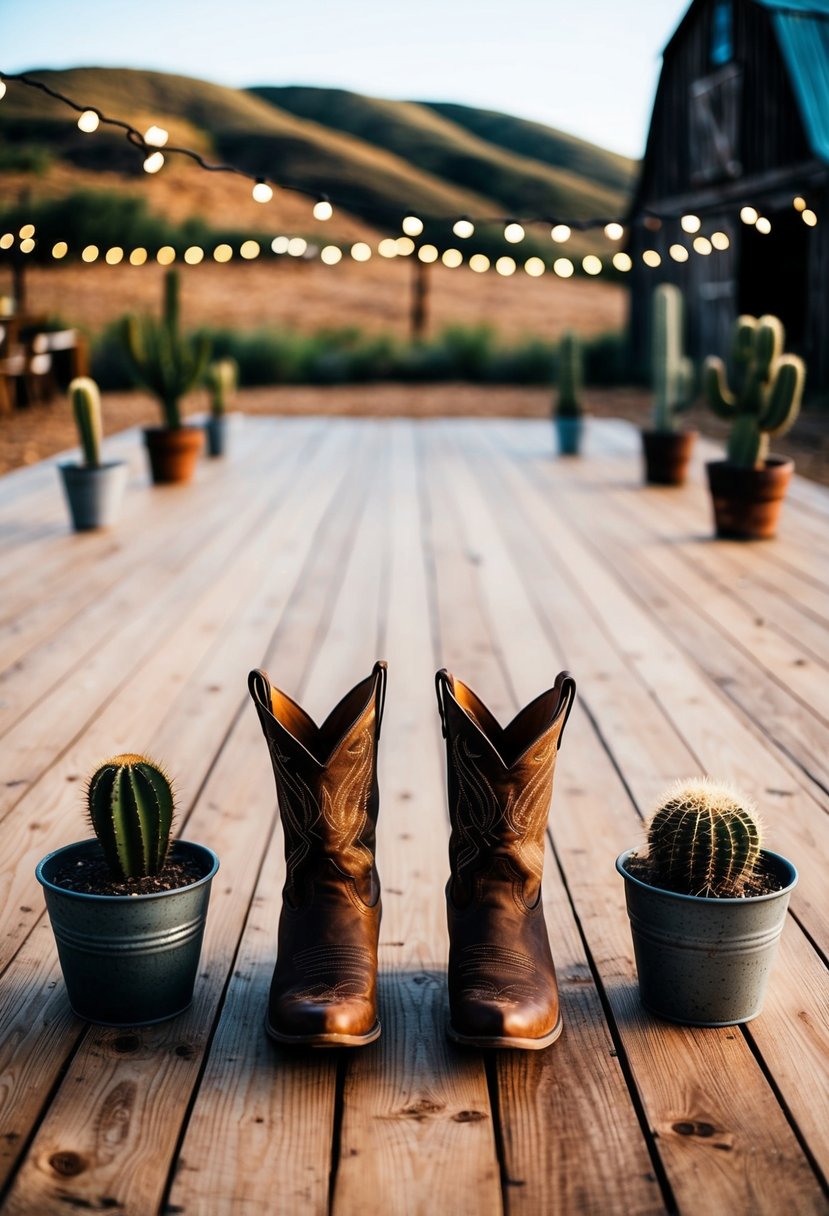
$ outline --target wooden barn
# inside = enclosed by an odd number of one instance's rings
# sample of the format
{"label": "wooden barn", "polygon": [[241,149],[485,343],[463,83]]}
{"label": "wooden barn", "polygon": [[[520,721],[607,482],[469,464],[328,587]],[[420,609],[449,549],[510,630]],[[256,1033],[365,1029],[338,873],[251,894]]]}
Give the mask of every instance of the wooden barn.
{"label": "wooden barn", "polygon": [[[652,288],[661,281],[673,281],[685,291],[687,306],[689,354],[727,353],[732,322],[738,314],[772,312],[784,319],[789,345],[808,359],[810,392],[825,395],[829,387],[829,0],[694,0],[665,50],[641,175],[631,212],[630,251],[633,256],[631,334],[635,363],[642,369],[648,364],[649,316]],[[694,250],[694,238],[711,236],[725,233],[728,247],[718,249],[701,242],[702,254]],[[702,224],[697,234],[683,231],[682,216],[697,216]],[[650,268],[642,260],[649,249],[660,255],[662,263]],[[762,219],[756,224],[740,219],[744,208],[752,208]]]}

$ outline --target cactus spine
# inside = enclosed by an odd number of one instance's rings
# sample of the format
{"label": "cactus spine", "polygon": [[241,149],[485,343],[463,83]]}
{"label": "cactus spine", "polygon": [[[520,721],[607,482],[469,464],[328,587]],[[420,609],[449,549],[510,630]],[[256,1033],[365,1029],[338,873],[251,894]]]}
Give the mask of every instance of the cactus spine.
{"label": "cactus spine", "polygon": [[654,394],[653,427],[656,432],[674,432],[678,423],[678,413],[690,405],[693,392],[694,370],[692,361],[683,354],[684,307],[682,293],[675,285],[666,283],[658,286],[654,291],[652,315],[652,359]]}
{"label": "cactus spine", "polygon": [[88,789],[88,807],[92,825],[113,873],[125,879],[156,874],[163,869],[167,858],[174,807],[174,801],[170,781],[158,765],[140,755],[125,754],[114,757],[99,768],[91,778]]}
{"label": "cactus spine", "polygon": [[84,464],[88,467],[98,467],[101,463],[102,423],[101,401],[99,389],[95,381],[87,377],[79,377],[72,380],[69,386],[69,394],[84,458]]}
{"label": "cactus spine", "polygon": [[137,379],[143,386],[156,395],[161,403],[165,424],[173,430],[181,427],[180,399],[193,388],[202,377],[210,352],[210,341],[203,336],[193,343],[181,334],[179,320],[179,275],[173,270],[167,272],[164,282],[164,305],[162,318],[129,316],[123,321],[122,339]]}
{"label": "cactus spine", "polygon": [[213,417],[220,417],[225,414],[236,390],[238,382],[238,365],[235,359],[229,358],[224,358],[209,364],[206,373],[205,378],[210,396],[210,409]]}
{"label": "cactus spine", "polygon": [[567,332],[562,336],[558,350],[558,385],[559,395],[556,413],[559,418],[579,418],[583,412],[581,393],[583,381],[583,359],[581,342],[575,333]]}
{"label": "cactus spine", "polygon": [[755,875],[760,853],[760,832],[752,804],[730,787],[703,779],[679,783],[669,791],[650,821],[648,832],[648,858],[651,880],[655,885],[689,895],[720,897],[739,897]]}
{"label": "cactus spine", "polygon": [[793,355],[783,353],[785,335],[782,323],[774,316],[764,316],[759,319],[742,315],[736,322],[732,351],[735,379],[734,390],[727,385],[725,368],[721,359],[712,356],[705,361],[704,378],[709,403],[716,414],[732,422],[727,454],[729,462],[740,467],[762,467],[768,456],[768,436],[784,434],[794,423],[799,413],[805,379],[805,367],[802,360]]}

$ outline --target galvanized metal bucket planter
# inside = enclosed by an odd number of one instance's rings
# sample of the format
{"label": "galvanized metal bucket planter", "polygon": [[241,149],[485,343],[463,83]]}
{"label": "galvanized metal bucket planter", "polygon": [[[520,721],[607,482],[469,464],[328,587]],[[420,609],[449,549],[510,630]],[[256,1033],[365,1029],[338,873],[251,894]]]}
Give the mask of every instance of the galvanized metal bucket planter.
{"label": "galvanized metal bucket planter", "polygon": [[70,861],[101,853],[96,839],[71,844],[46,856],[35,869],[38,881],[42,884],[72,1011],[86,1020],[107,1026],[144,1025],[169,1019],[184,1011],[191,1003],[200,954],[211,884],[220,864],[212,850],[190,842],[176,841],[171,852],[174,859],[194,861],[203,875],[187,887],[145,895],[97,895],[68,890],[54,883],[54,876]]}
{"label": "galvanized metal bucket planter", "polygon": [[584,426],[583,419],[579,417],[566,417],[555,416],[554,423],[557,437],[559,454],[564,455],[580,455]]}
{"label": "galvanized metal bucket planter", "polygon": [[74,530],[81,531],[109,527],[117,522],[127,481],[128,469],[126,462],[118,461],[95,466],[64,464],[58,466]]}
{"label": "galvanized metal bucket planter", "polygon": [[620,854],[615,866],[624,879],[627,907],[630,920],[642,1004],[651,1012],[670,1021],[699,1026],[727,1026],[749,1021],[760,1013],[791,893],[797,881],[797,869],[783,856],[763,849],[760,854],[765,869],[777,878],[782,888],[768,894],[738,898],[712,898],[680,894],[652,886],[631,875],[625,866],[634,849]]}

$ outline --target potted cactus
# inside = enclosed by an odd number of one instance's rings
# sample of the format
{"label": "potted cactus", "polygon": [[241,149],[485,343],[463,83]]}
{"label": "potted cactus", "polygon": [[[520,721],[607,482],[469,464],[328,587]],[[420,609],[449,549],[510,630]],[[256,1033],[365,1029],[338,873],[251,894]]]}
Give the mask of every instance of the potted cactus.
{"label": "potted cactus", "polygon": [[558,398],[554,413],[554,421],[560,455],[576,455],[580,453],[583,434],[583,408],[581,398],[583,379],[583,356],[581,343],[576,333],[568,332],[562,336],[558,351]]}
{"label": "potted cactus", "polygon": [[642,431],[646,481],[650,484],[677,486],[684,483],[696,435],[696,431],[679,428],[679,415],[692,403],[694,372],[692,361],[683,354],[683,300],[681,290],[672,284],[664,283],[654,290],[652,317],[652,358],[654,401],[651,429]]}
{"label": "potted cactus", "polygon": [[736,322],[733,347],[734,389],[728,388],[723,360],[709,356],[704,367],[705,390],[714,413],[732,423],[725,460],[707,464],[717,536],[745,539],[758,539],[774,537],[782,503],[794,468],[793,461],[768,456],[768,436],[786,433],[798,417],[805,379],[805,366],[799,357],[783,353],[785,333],[781,322],[773,316],[740,316]]}
{"label": "potted cactus", "polygon": [[202,378],[210,352],[209,340],[203,337],[193,342],[181,333],[179,318],[179,279],[176,271],[167,271],[164,282],[164,304],[162,318],[129,316],[123,320],[121,338],[137,382],[156,396],[160,402],[164,425],[143,431],[154,483],[186,482],[192,478],[203,441],[203,429],[182,422],[181,398],[193,389]]}
{"label": "potted cactus", "polygon": [[119,514],[127,479],[128,467],[124,461],[103,462],[101,458],[102,428],[101,398],[97,384],[91,378],[79,377],[72,380],[69,386],[69,395],[79,436],[83,457],[83,464],[62,463],[58,466],[74,530],[79,531],[108,527],[115,523]]}
{"label": "potted cactus", "polygon": [[205,425],[207,440],[208,456],[217,457],[225,454],[227,443],[227,410],[232,401],[238,382],[238,365],[233,358],[224,358],[209,364],[205,376],[205,380],[210,398],[210,416]]}
{"label": "potted cactus", "polygon": [[649,823],[645,856],[631,849],[618,857],[616,866],[624,881],[642,1002],[650,1011],[666,1019],[690,1025],[715,1026],[739,1024],[759,1015],[797,871],[789,860],[761,847],[761,834],[751,802],[727,785],[697,779],[676,784],[661,802]]}
{"label": "potted cactus", "polygon": [[191,1003],[201,947],[211,883],[219,864],[214,852],[203,846],[180,840],[169,844],[175,803],[169,780],[160,767],[141,755],[117,755],[94,772],[87,789],[88,812],[96,838],[68,845],[48,855],[37,865],[36,878],[42,884],[70,1003],[76,1015],[95,1023],[115,1026],[151,1024],[177,1015]]}

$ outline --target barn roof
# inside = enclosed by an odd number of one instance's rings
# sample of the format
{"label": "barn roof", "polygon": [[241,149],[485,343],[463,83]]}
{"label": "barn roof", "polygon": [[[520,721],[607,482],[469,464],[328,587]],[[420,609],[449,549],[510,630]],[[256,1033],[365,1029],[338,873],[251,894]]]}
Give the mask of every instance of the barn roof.
{"label": "barn roof", "polygon": [[829,163],[829,0],[757,0],[761,5],[771,11],[771,19],[799,106],[809,142],[815,155]]}

